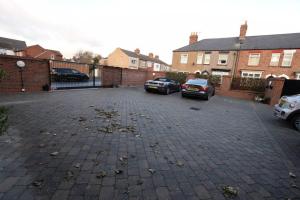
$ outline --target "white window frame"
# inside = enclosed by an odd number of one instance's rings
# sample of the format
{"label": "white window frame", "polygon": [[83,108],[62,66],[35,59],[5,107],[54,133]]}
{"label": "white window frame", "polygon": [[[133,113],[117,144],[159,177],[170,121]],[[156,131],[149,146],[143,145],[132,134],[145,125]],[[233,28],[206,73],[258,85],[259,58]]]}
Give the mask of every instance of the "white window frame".
{"label": "white window frame", "polygon": [[278,66],[279,64],[281,53],[272,53],[270,62],[270,66]]}
{"label": "white window frame", "polygon": [[52,53],[50,57],[52,61],[53,60],[55,59],[55,55],[53,54]]}
{"label": "white window frame", "polygon": [[196,64],[203,64],[203,53],[198,53],[197,56]]}
{"label": "white window frame", "polygon": [[291,67],[292,62],[293,58],[293,56],[296,50],[284,50],[284,56],[283,54],[282,65],[280,66],[287,67]]}
{"label": "white window frame", "polygon": [[203,64],[209,65],[210,63],[211,54],[209,53],[205,53],[204,56],[204,63]]}
{"label": "white window frame", "polygon": [[242,71],[241,73],[241,77],[244,78],[258,78],[258,79],[262,77],[262,72],[256,71]]}
{"label": "white window frame", "polygon": [[[248,66],[258,66],[260,61],[260,53],[250,53],[248,59]],[[258,60],[253,60],[256,59]]]}
{"label": "white window frame", "polygon": [[296,73],[296,79],[299,80],[300,80],[300,73]]}
{"label": "white window frame", "polygon": [[180,63],[183,64],[187,64],[188,62],[188,54],[184,53],[186,54],[181,54],[180,57]]}
{"label": "white window frame", "polygon": [[[219,53],[218,64],[219,65],[227,65],[228,63],[228,54],[222,53],[220,55]],[[225,63],[220,62],[223,60],[225,60]],[[223,58],[221,57],[224,56]]]}

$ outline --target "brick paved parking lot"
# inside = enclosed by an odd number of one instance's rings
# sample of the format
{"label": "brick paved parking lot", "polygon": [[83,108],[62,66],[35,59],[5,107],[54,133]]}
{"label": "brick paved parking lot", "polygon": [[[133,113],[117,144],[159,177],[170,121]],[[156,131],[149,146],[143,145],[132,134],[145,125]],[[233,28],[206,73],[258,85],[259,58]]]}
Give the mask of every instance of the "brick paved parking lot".
{"label": "brick paved parking lot", "polygon": [[0,96],[0,105],[10,106],[9,117],[9,132],[0,138],[0,199],[72,199],[181,199],[225,199],[223,187],[232,186],[238,190],[237,199],[300,199],[300,155],[300,134],[292,129],[285,122],[272,118],[272,108],[265,105],[215,96],[209,101],[182,99],[179,92],[171,95],[147,94],[140,88],[118,88],[114,89],[97,89],[60,91],[48,93]]}

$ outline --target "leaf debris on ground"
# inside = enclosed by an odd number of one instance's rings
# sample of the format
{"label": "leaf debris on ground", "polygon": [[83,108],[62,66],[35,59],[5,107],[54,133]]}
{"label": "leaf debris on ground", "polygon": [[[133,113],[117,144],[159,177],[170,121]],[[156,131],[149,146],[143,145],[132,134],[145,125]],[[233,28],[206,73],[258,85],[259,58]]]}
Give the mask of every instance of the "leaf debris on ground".
{"label": "leaf debris on ground", "polygon": [[224,186],[223,189],[223,195],[227,198],[232,198],[237,196],[238,194],[238,189],[234,187],[230,186]]}

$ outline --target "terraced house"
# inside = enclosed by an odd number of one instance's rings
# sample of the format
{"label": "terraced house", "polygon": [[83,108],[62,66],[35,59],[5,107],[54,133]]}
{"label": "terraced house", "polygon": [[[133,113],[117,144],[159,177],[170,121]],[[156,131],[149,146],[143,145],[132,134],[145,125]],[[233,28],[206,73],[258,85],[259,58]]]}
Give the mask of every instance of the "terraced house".
{"label": "terraced house", "polygon": [[127,50],[119,48],[116,48],[108,57],[101,61],[101,64],[111,66],[124,68],[137,69],[151,69],[154,71],[168,71],[170,70],[170,66],[166,63],[161,60],[160,60],[158,55],[154,56],[154,54],[150,52],[148,56],[141,54],[139,49],[137,47],[134,52],[132,51]]}
{"label": "terraced house", "polygon": [[204,74],[221,75],[230,75],[253,78],[259,78],[280,77],[290,79],[300,79],[300,33],[279,34],[271,35],[246,36],[248,26],[246,21],[240,28],[240,33],[239,37],[205,39],[198,41],[198,37],[197,33],[192,33],[190,37],[189,45],[183,47],[173,51],[173,55],[172,66],[179,71],[194,73],[198,72]]}

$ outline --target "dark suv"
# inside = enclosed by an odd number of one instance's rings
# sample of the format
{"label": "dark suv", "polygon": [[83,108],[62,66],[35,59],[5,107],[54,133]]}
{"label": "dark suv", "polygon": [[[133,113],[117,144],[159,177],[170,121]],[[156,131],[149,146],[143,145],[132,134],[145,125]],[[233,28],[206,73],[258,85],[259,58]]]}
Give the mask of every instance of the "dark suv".
{"label": "dark suv", "polygon": [[67,81],[87,81],[89,80],[89,76],[84,73],[80,72],[77,70],[69,68],[52,68],[51,71],[51,75],[54,81],[60,82]]}

